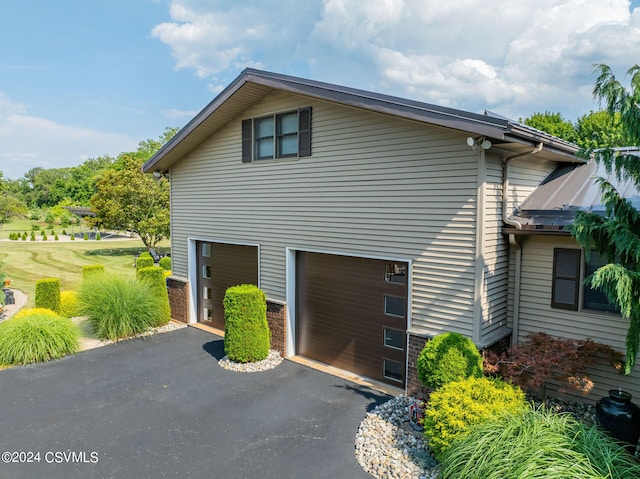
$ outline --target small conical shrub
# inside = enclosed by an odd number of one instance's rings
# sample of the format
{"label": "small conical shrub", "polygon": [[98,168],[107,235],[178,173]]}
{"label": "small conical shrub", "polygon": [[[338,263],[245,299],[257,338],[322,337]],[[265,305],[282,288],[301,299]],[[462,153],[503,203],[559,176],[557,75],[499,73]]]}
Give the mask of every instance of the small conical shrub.
{"label": "small conical shrub", "polygon": [[54,240],[56,241],[60,240],[59,239],[58,235],[56,234],[55,233]]}
{"label": "small conical shrub", "polygon": [[96,239],[95,237],[96,241],[97,241],[101,240],[101,236],[99,232],[96,235]]}
{"label": "small conical shrub", "polygon": [[63,228],[62,233],[63,235],[67,235],[66,229],[65,231]]}
{"label": "small conical shrub", "polygon": [[84,233],[83,240],[88,240],[89,238],[88,233]]}
{"label": "small conical shrub", "polygon": [[43,242],[44,241],[48,241],[48,238],[46,234],[45,233],[42,237]]}
{"label": "small conical shrub", "polygon": [[36,241],[36,238],[34,233],[32,231],[32,233],[30,237],[30,241]]}
{"label": "small conical shrub", "polygon": [[56,233],[55,232],[53,229],[51,229],[50,234],[51,236],[55,236]]}
{"label": "small conical shrub", "polygon": [[45,231],[43,230],[41,230],[40,233],[41,236],[45,236]]}
{"label": "small conical shrub", "polygon": [[22,240],[25,241],[27,240],[27,234],[25,231],[22,236]]}
{"label": "small conical shrub", "polygon": [[70,238],[71,241],[74,241],[75,239],[75,235],[71,235]]}

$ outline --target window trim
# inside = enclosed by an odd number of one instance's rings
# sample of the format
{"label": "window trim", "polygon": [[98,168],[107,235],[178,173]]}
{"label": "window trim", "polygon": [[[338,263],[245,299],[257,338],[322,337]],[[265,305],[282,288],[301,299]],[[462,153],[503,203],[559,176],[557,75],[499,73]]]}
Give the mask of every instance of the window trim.
{"label": "window trim", "polygon": [[[241,140],[242,152],[241,154],[243,163],[258,163],[283,159],[294,159],[309,156],[311,156],[311,131],[312,107],[305,107],[266,115],[258,116],[253,118],[242,120],[241,130],[242,142]],[[273,156],[260,158],[257,157],[257,145],[258,139],[256,135],[256,123],[261,120],[267,119],[273,117]],[[279,119],[293,113],[297,113],[297,128],[295,134],[297,141],[297,153],[285,154],[280,153],[280,140],[288,136],[293,138],[294,132],[283,134],[279,131]],[[265,139],[270,137],[266,136],[260,139]]]}

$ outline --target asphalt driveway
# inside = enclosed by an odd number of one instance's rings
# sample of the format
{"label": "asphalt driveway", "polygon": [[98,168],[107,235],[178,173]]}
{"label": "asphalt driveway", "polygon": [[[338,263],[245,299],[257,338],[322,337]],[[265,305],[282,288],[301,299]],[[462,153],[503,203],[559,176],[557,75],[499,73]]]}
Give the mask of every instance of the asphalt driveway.
{"label": "asphalt driveway", "polygon": [[[249,374],[228,371],[218,367],[217,360],[223,356],[223,343],[220,337],[192,328],[184,329],[107,346],[49,363],[0,371],[0,479],[45,478],[205,478],[209,479],[230,478],[367,478],[354,457],[354,438],[358,426],[367,411],[389,397],[372,389],[287,361],[270,371]],[[23,463],[5,463],[7,458]]]}

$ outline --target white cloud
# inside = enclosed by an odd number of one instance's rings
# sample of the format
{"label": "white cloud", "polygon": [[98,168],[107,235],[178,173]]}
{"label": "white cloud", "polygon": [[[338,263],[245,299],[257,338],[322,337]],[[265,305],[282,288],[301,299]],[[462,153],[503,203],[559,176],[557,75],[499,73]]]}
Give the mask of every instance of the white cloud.
{"label": "white cloud", "polygon": [[123,151],[135,150],[139,142],[126,135],[94,131],[89,129],[64,125],[42,118],[29,115],[25,107],[13,101],[0,92],[0,143],[2,147],[0,154],[0,169],[6,178],[17,179],[30,169],[35,167],[52,168],[75,166],[89,158],[95,158],[104,154],[116,155]]}
{"label": "white cloud", "polygon": [[294,0],[233,1],[173,0],[171,6],[172,21],[155,27],[152,34],[170,46],[180,68],[189,68],[212,81],[212,91],[217,91],[236,76],[241,68],[248,65],[397,95],[477,111],[489,108],[514,117],[527,116],[535,111],[552,110],[573,118],[595,107],[591,97],[594,63],[608,63],[621,74],[640,57],[640,10],[631,11],[628,0],[499,0],[489,3],[479,0],[458,0],[454,3],[435,0],[330,0],[306,2],[299,8]]}

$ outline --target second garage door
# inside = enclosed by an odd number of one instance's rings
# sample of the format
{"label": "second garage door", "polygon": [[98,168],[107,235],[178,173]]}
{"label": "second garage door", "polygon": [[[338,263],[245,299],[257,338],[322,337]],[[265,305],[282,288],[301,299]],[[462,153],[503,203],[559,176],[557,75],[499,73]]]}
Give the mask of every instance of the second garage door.
{"label": "second garage door", "polygon": [[406,361],[407,297],[408,263],[356,257],[304,252],[297,252],[297,277],[296,324],[297,354],[371,378],[399,386],[404,386]]}

